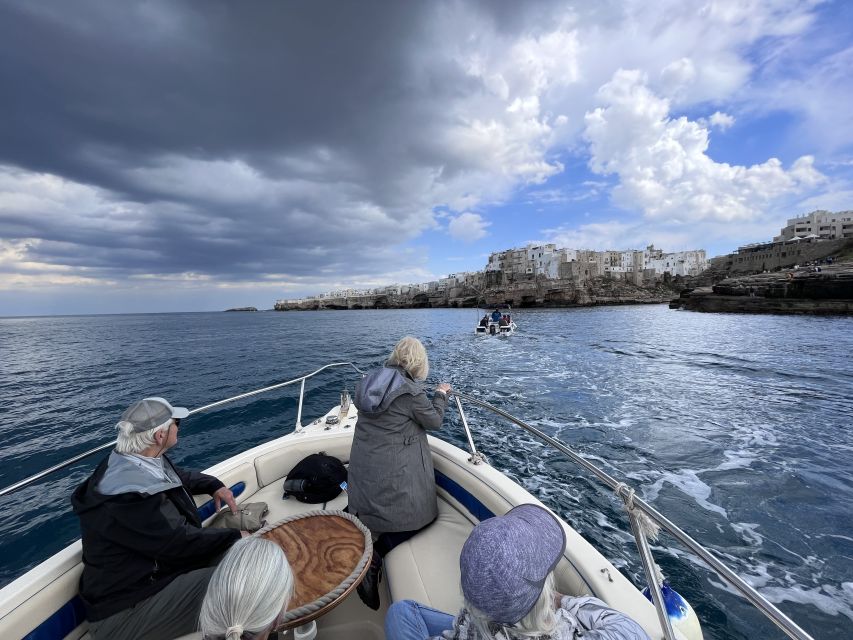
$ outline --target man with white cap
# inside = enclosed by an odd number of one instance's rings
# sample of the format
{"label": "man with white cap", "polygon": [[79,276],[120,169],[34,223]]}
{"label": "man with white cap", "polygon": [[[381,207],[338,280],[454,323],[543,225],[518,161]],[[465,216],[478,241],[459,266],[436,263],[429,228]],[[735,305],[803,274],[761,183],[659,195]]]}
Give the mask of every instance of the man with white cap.
{"label": "man with white cap", "polygon": [[248,534],[232,529],[203,528],[192,494],[213,495],[217,509],[223,501],[236,513],[237,508],[232,492],[213,476],[177,468],[164,453],[177,443],[179,422],[190,414],[186,408],[173,406],[163,398],[151,397],[134,403],[122,415],[116,426],[118,433],[116,448],[75,491],[71,501],[81,525],[84,570],[80,581],[80,593],[93,639],[151,639],[174,638],[196,630],[201,603],[216,560],[240,537]]}
{"label": "man with white cap", "polygon": [[639,624],[596,598],[564,596],[556,592],[553,572],[564,553],[566,542],[565,532],[555,517],[542,506],[522,503],[503,515],[484,520],[473,529],[460,554],[461,583],[465,604],[457,617],[426,607],[411,600],[396,601],[389,609],[385,622],[386,640],[424,640],[435,637],[456,640],[529,640],[534,637],[538,639],[571,640],[580,637],[590,640],[650,640]]}

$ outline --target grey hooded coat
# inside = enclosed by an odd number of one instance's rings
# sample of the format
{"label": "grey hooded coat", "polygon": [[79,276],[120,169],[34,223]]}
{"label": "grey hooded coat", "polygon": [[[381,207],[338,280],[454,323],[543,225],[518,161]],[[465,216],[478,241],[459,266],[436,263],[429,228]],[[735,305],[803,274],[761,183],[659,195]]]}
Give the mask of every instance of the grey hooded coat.
{"label": "grey hooded coat", "polygon": [[437,517],[437,504],[433,464],[426,431],[440,429],[447,403],[446,394],[436,392],[430,402],[421,384],[414,381],[402,368],[386,366],[369,372],[357,386],[354,401],[359,413],[354,435],[348,474],[349,511],[358,517],[374,533],[409,531],[421,529]]}

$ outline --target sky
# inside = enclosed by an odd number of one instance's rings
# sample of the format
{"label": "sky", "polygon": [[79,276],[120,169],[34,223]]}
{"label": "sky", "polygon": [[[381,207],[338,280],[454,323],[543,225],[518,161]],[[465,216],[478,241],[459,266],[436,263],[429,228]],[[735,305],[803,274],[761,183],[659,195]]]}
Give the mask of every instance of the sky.
{"label": "sky", "polygon": [[449,273],[484,268],[489,253],[533,242],[592,249],[640,249],[652,243],[666,251],[705,249],[711,257],[775,236],[788,218],[817,209],[853,210],[853,3],[837,0],[684,0],[571,2],[495,0],[408,2],[232,2],[128,1],[31,1],[0,1],[0,316],[217,310],[241,306],[272,307],[276,299],[301,297],[335,289],[428,281]]}

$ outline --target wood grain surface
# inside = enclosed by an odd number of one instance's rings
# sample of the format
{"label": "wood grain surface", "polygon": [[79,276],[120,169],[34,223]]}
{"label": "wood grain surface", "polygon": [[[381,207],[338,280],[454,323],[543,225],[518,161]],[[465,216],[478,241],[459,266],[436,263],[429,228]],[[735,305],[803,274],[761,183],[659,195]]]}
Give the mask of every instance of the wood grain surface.
{"label": "wood grain surface", "polygon": [[[365,546],[364,534],[350,521],[337,515],[327,514],[310,516],[285,523],[261,536],[275,542],[283,549],[294,572],[295,582],[294,594],[286,609],[290,610],[311,603],[338,587],[355,569],[364,552]],[[320,616],[338,603],[333,603],[322,611],[295,622],[303,623]],[[363,576],[363,572],[353,585],[353,589]],[[353,591],[349,588],[341,599]],[[294,623],[288,623],[286,627],[292,627]]]}

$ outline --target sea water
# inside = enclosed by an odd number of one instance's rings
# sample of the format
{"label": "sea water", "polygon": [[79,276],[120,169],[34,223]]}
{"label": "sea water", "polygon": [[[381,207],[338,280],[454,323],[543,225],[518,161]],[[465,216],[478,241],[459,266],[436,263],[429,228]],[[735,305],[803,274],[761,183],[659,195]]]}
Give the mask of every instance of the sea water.
{"label": "sea water", "polygon": [[[430,384],[443,381],[496,405],[559,438],[621,480],[697,539],[817,638],[849,637],[853,614],[853,319],[696,314],[654,305],[565,310],[515,310],[519,331],[508,338],[473,334],[481,313],[474,310],[421,310],[164,314],[0,319],[0,485],[4,486],[115,437],[114,425],[122,411],[136,399],[154,394],[191,408],[301,375],[332,361],[352,361],[362,368],[380,365],[398,338],[409,333],[423,339],[430,356]],[[494,415],[468,407],[476,444],[492,463],[562,515],[639,587],[645,585],[640,563],[621,503],[585,472]],[[71,490],[90,473],[100,454],[0,501],[0,584],[5,584],[78,537],[78,526],[68,504]],[[241,401],[183,421],[173,458],[182,465],[201,469],[294,428],[299,385]],[[653,552],[669,582],[690,601],[702,621],[706,638],[779,638],[782,634],[665,534]],[[304,419],[309,420],[338,403],[342,389],[355,390],[356,372],[332,369],[307,382]],[[456,409],[451,405],[439,436],[464,447],[465,441]]]}

